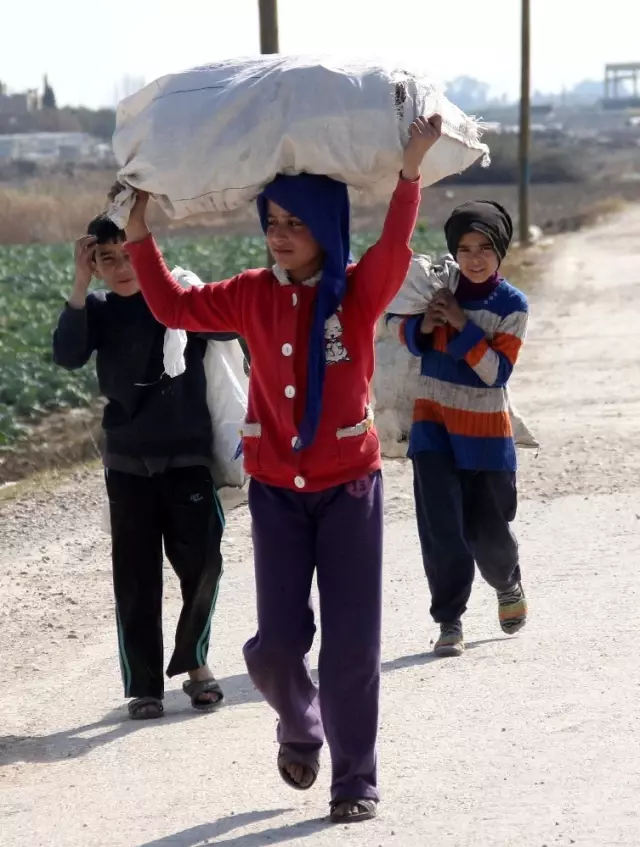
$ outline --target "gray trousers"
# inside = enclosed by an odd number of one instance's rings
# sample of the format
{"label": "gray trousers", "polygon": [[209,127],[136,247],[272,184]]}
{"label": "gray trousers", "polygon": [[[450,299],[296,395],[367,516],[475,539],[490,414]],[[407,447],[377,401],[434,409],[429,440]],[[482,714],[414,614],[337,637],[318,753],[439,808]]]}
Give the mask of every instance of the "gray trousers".
{"label": "gray trousers", "polygon": [[478,471],[458,470],[449,454],[434,452],[420,452],[413,455],[414,485],[416,513],[424,567],[431,593],[431,614],[436,623],[447,623],[460,619],[466,610],[471,591],[476,565],[486,582],[497,591],[508,590],[520,582],[518,543],[510,527],[517,510],[516,473],[504,471]]}

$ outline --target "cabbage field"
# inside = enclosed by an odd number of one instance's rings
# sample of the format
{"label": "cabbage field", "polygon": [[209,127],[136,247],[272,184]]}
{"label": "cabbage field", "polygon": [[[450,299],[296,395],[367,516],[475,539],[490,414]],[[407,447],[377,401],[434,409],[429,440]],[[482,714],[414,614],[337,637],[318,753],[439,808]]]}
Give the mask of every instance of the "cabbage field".
{"label": "cabbage field", "polygon": [[[72,247],[68,245],[0,246],[0,447],[6,447],[28,431],[28,424],[51,411],[88,405],[97,392],[94,369],[90,363],[82,370],[70,373],[52,364],[51,335],[73,279]],[[167,238],[162,243],[169,266],[179,265],[193,271],[205,281],[228,277],[245,268],[262,266],[266,255],[262,237],[229,237]],[[440,241],[420,226],[412,243],[415,251],[430,252],[443,247]],[[352,237],[352,248],[357,258],[374,238],[365,234]]]}

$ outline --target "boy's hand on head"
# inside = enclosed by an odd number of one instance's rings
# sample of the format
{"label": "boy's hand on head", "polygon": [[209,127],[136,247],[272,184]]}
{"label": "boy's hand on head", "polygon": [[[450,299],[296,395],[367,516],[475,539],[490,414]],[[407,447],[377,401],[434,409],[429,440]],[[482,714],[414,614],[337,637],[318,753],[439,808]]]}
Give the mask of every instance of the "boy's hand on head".
{"label": "boy's hand on head", "polygon": [[75,276],[73,288],[67,302],[70,307],[76,309],[84,309],[88,288],[92,280],[94,268],[94,258],[97,239],[91,235],[85,235],[76,241],[74,249]]}
{"label": "boy's hand on head", "polygon": [[414,181],[420,177],[420,167],[426,154],[440,138],[442,133],[442,116],[435,114],[429,118],[421,116],[412,122],[409,131],[410,138],[404,150],[402,176],[405,180]]}
{"label": "boy's hand on head", "polygon": [[95,248],[98,240],[92,235],[86,235],[76,241],[74,251],[75,273],[75,284],[77,288],[86,290],[89,286],[92,279]]}

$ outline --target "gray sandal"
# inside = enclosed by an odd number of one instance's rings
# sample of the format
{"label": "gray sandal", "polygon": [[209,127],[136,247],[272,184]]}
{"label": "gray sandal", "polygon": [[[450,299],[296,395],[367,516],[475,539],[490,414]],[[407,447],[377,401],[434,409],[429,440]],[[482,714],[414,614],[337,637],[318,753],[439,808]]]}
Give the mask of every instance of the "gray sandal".
{"label": "gray sandal", "polygon": [[[281,777],[288,786],[296,790],[305,791],[313,787],[317,779],[320,768],[320,760],[317,753],[307,756],[287,750],[283,744],[279,750],[277,761],[277,766]],[[287,765],[298,765],[306,770],[310,777],[310,783],[303,785],[293,779],[286,769]]]}
{"label": "gray sandal", "polygon": [[164,714],[164,707],[161,699],[149,696],[132,699],[128,704],[128,709],[129,715],[132,720],[148,720],[161,718]]}
{"label": "gray sandal", "polygon": [[[362,798],[351,800],[337,800],[332,802],[330,808],[330,821],[334,823],[354,823],[361,822],[373,819],[377,816],[377,810],[378,804],[376,800]],[[358,810],[356,812],[352,811],[353,807]]]}
{"label": "gray sandal", "polygon": [[[218,682],[213,678],[200,681],[191,680],[184,682],[182,687],[185,694],[190,698],[192,707],[198,711],[209,712],[218,708],[224,699],[224,694]],[[205,693],[214,693],[218,698],[214,701],[203,701],[198,699]]]}

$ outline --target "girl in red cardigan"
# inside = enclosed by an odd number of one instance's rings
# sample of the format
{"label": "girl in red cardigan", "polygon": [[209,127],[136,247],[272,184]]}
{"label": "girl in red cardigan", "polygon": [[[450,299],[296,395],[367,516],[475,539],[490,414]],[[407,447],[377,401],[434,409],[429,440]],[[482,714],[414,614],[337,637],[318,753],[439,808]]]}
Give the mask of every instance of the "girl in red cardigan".
{"label": "girl in red cardigan", "polygon": [[[303,791],[314,785],[319,769],[319,754],[326,735],[332,757],[331,820],[350,823],[375,817],[378,802],[376,749],[380,672],[383,500],[380,447],[370,405],[370,382],[374,367],[375,324],[406,277],[411,256],[410,243],[420,204],[420,163],[441,134],[441,118],[415,120],[404,155],[402,173],[394,193],[380,239],[356,265],[349,265],[349,205],[346,185],[320,175],[278,176],[257,200],[267,243],[276,263],[273,269],[250,270],[217,284],[184,289],[173,280],[144,220],[148,197],[140,192],[126,229],[129,254],[144,295],[155,317],[168,327],[197,331],[238,332],[247,342],[251,358],[249,409],[242,436],[245,467],[250,476],[249,503],[252,517],[257,595],[258,633],[245,644],[244,654],[251,679],[278,714],[279,773],[290,786]],[[316,630],[309,592],[317,569],[322,629],[318,689],[310,677],[307,657]]]}

